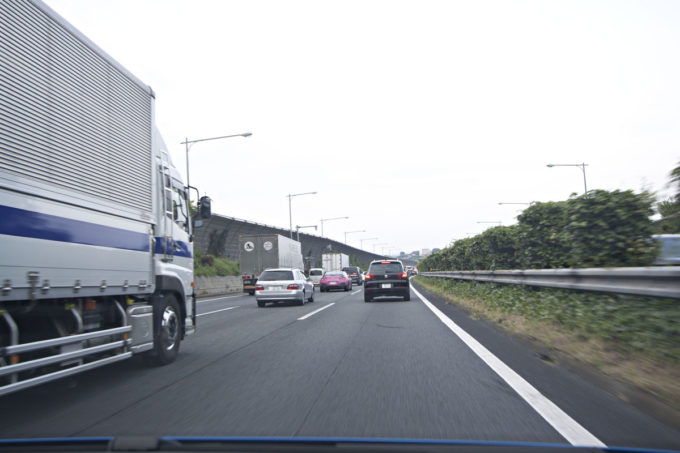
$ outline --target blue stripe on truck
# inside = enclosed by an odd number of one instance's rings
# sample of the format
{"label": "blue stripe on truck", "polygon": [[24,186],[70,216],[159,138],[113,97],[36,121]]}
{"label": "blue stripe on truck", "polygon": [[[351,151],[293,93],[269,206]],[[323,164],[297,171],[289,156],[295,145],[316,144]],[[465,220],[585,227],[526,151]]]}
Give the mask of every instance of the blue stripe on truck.
{"label": "blue stripe on truck", "polygon": [[150,235],[118,228],[36,212],[0,205],[0,234],[90,245],[145,252],[150,251]]}

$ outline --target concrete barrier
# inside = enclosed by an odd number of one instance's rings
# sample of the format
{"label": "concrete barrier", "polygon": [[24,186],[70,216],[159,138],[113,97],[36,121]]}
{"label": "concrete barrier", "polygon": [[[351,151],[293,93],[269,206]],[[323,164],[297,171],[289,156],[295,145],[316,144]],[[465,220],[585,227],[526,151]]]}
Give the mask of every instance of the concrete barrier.
{"label": "concrete barrier", "polygon": [[228,293],[236,293],[242,291],[242,282],[240,276],[215,276],[213,277],[195,277],[196,291],[197,296],[203,296],[216,295]]}

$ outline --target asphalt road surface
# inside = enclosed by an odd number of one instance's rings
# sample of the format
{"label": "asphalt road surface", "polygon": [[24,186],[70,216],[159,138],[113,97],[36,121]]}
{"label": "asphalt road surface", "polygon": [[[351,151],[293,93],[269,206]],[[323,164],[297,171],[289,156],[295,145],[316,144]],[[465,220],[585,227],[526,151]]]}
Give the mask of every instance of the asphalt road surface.
{"label": "asphalt road surface", "polygon": [[364,303],[361,286],[349,292],[315,293],[315,302],[303,306],[281,305],[258,308],[253,296],[241,295],[199,301],[198,332],[184,341],[177,362],[165,367],[148,367],[137,358],[0,398],[0,437],[28,437],[124,435],[185,435],[421,438],[539,442],[680,449],[680,433],[565,370],[541,361],[534,353],[484,323],[469,319],[464,313],[424,291],[412,291],[410,303],[395,299]]}

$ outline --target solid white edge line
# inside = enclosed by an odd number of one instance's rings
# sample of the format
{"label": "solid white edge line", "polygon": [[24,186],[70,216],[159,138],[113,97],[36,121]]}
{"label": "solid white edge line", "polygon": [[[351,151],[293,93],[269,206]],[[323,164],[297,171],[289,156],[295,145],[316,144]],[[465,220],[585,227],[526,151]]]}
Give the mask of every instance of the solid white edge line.
{"label": "solid white edge line", "polygon": [[240,307],[238,306],[233,306],[235,307],[230,307],[218,310],[208,312],[195,315],[198,317],[206,315],[212,314],[229,310],[234,309]]}
{"label": "solid white edge line", "polygon": [[304,320],[325,309],[335,304],[335,301],[324,306],[297,319],[298,320]]}
{"label": "solid white edge line", "polygon": [[220,297],[212,299],[209,299],[197,300],[197,304],[199,304],[204,302],[208,302],[220,300],[225,299],[229,299],[234,298],[241,297],[245,294],[238,294],[240,295],[226,296]]}
{"label": "solid white edge line", "polygon": [[550,400],[542,394],[528,382],[498,358],[436,307],[412,286],[411,289],[435,315],[518,394],[544,419],[561,435],[574,446],[583,446],[604,447],[607,446],[573,419]]}
{"label": "solid white edge line", "polygon": [[350,294],[353,295],[354,295],[362,291],[361,289],[356,291],[352,293]]}

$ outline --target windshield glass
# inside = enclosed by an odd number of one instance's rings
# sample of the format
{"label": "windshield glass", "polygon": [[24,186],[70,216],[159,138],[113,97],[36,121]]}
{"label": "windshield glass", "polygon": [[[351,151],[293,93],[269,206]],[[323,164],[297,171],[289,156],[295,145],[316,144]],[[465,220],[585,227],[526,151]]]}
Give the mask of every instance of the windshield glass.
{"label": "windshield glass", "polygon": [[393,262],[395,263],[386,263],[388,264],[380,263],[373,263],[370,265],[369,272],[371,274],[389,274],[402,273],[403,271],[402,265],[399,263]]}
{"label": "windshield glass", "polygon": [[293,272],[289,271],[281,270],[283,271],[267,271],[263,272],[261,276],[258,279],[258,281],[271,281],[294,280]]}
{"label": "windshield glass", "polygon": [[[587,451],[680,451],[680,0],[0,0],[0,453],[5,439],[47,438],[39,447],[18,444],[7,451],[53,449],[62,436],[83,442],[62,450],[90,449],[93,435],[109,450],[224,450],[217,437],[230,436],[232,450],[312,450],[440,453],[434,450],[503,449],[511,442],[513,451],[577,446]],[[188,447],[176,436],[211,437]],[[356,439],[373,439],[367,447],[353,444]]]}

